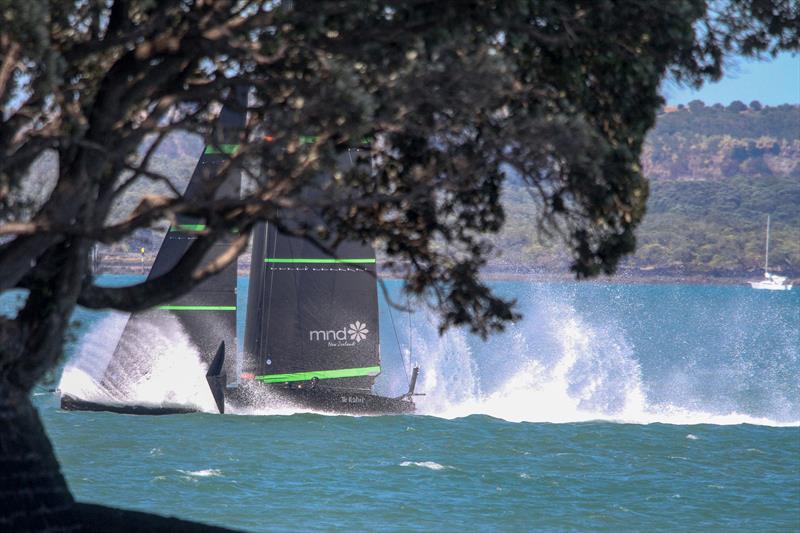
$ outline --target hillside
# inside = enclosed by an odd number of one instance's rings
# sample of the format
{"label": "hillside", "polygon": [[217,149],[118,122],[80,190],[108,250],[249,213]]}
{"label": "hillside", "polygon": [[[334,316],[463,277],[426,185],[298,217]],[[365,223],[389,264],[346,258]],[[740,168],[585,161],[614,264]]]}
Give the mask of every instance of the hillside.
{"label": "hillside", "polygon": [[[758,275],[763,265],[766,216],[772,215],[772,227],[770,259],[771,270],[800,278],[800,106],[762,107],[756,101],[749,107],[738,101],[726,107],[718,104],[710,106],[696,100],[690,106],[663,110],[648,138],[642,161],[645,174],[651,181],[647,213],[637,232],[638,251],[624,263],[622,271],[642,275],[721,277],[745,278]],[[513,185],[505,192],[508,222],[496,246],[503,252],[492,267],[508,271],[563,271],[570,262],[557,246],[537,240],[527,192]]]}
{"label": "hillside", "polygon": [[752,177],[781,176],[800,178],[800,106],[783,105],[774,107],[763,107],[755,101],[749,109],[740,102],[735,102],[726,108],[721,105],[707,106],[699,101],[693,101],[689,107],[664,110],[659,116],[656,126],[649,134],[642,160],[645,175],[652,180],[722,180],[741,175]]}

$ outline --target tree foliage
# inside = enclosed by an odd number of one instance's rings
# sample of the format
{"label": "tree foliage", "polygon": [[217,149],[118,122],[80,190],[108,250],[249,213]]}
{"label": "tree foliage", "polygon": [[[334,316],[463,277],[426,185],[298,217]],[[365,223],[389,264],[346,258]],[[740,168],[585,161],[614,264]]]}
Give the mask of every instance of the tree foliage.
{"label": "tree foliage", "polygon": [[[129,310],[144,308],[174,297],[220,269],[244,247],[249,228],[261,219],[320,243],[330,234],[378,242],[390,259],[409,263],[407,290],[432,300],[441,313],[443,327],[462,323],[485,335],[515,316],[510,303],[493,295],[477,275],[491,250],[490,233],[500,230],[505,216],[499,200],[508,168],[519,174],[534,194],[541,230],[560,236],[572,256],[572,269],[581,277],[614,270],[621,257],[635,248],[634,229],[643,217],[648,188],[638,165],[643,141],[661,103],[657,88],[667,74],[695,83],[720,75],[725,52],[766,53],[797,45],[797,8],[792,2],[730,1],[711,11],[702,0],[598,2],[528,1],[340,1],[320,3],[243,0],[121,0],[89,1],[3,0],[0,4],[0,234],[9,239],[0,246],[0,290],[27,289],[24,307],[14,319],[0,319],[0,391],[4,405],[24,405],[32,385],[58,360],[70,314],[76,304]],[[168,181],[149,167],[154,153],[170,130],[184,129],[219,143],[213,117],[220,101],[238,89],[252,92],[240,148],[200,197],[190,202],[178,192],[146,198],[121,221],[108,217],[117,199],[140,180]],[[171,272],[129,288],[102,288],[92,283],[86,255],[93,242],[113,242],[138,229],[182,213],[204,218],[207,229]],[[34,162],[52,150],[59,170],[51,191],[39,203],[18,201]],[[256,187],[240,199],[214,200],[214,190],[232,167],[251,171]],[[344,171],[336,165],[338,154],[366,138],[372,139],[365,163]],[[200,260],[218,237],[231,229],[240,232],[230,250],[210,265]],[[312,211],[325,222],[309,228],[292,223]],[[69,509],[69,500],[48,502],[51,509]],[[25,444],[0,440],[0,449],[9,450]],[[36,505],[35,489],[26,505]],[[47,505],[39,518],[47,523]]]}
{"label": "tree foliage", "polygon": [[739,113],[747,110],[747,105],[742,102],[743,101],[738,100],[734,100],[729,104],[728,109],[730,111]]}

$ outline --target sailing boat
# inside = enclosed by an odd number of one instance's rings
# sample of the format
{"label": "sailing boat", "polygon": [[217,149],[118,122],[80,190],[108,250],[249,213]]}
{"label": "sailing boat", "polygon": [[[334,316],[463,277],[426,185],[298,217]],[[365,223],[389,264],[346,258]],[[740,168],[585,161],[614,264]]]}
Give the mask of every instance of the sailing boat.
{"label": "sailing boat", "polygon": [[751,287],[755,289],[772,290],[791,290],[793,285],[791,283],[787,283],[787,278],[784,276],[780,276],[769,272],[768,264],[769,254],[770,226],[770,217],[768,214],[767,221],[765,255],[764,278],[763,280],[755,281],[750,282]]}
{"label": "sailing boat", "polygon": [[242,383],[238,392],[247,394],[260,385],[271,386],[272,393],[287,401],[307,407],[329,411],[362,414],[401,413],[414,411],[413,395],[419,369],[414,367],[408,392],[397,398],[378,396],[371,392],[375,379],[381,371],[378,314],[376,262],[374,248],[362,242],[344,241],[327,253],[304,239],[282,234],[274,226],[259,224],[254,230],[244,347]]}
{"label": "sailing boat", "polygon": [[[254,228],[242,371],[234,386],[227,386],[227,375],[235,375],[235,360],[226,357],[226,347],[236,347],[236,266],[235,262],[176,301],[141,313],[132,313],[99,384],[106,396],[100,400],[62,394],[61,407],[68,410],[109,411],[130,414],[170,414],[194,412],[199,408],[165,401],[156,405],[131,398],[131,385],[147,378],[150,368],[143,361],[143,351],[147,351],[148,332],[173,328],[176,321],[186,333],[208,369],[206,378],[219,412],[224,413],[226,404],[238,409],[264,405],[264,400],[331,412],[359,414],[400,414],[414,411],[414,391],[419,368],[414,368],[407,393],[396,398],[372,394],[373,383],[380,372],[376,262],[373,247],[357,241],[343,241],[326,253],[301,238],[284,235],[271,225],[261,223]],[[188,199],[199,193],[207,176],[213,175],[238,147],[238,137],[244,126],[244,114],[225,105],[219,119],[221,136],[215,145],[207,145],[184,194]],[[155,278],[169,270],[183,256],[197,233],[206,229],[201,220],[179,217],[176,224],[170,227],[147,279]],[[231,171],[217,197],[238,196],[242,180],[239,171]],[[202,260],[211,261],[224,251],[234,235],[222,239]],[[247,94],[235,96],[242,103]],[[165,331],[166,339],[173,333]]]}

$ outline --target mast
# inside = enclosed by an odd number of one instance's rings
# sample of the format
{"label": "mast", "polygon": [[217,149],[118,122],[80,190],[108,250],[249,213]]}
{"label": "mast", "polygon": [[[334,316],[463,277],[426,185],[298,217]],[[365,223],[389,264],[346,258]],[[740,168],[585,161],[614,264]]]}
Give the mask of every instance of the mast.
{"label": "mast", "polygon": [[262,339],[261,328],[264,321],[263,314],[264,310],[265,290],[266,264],[263,260],[266,256],[266,239],[267,227],[266,223],[262,222],[255,225],[252,231],[252,249],[248,293],[243,349],[243,358],[242,373],[252,378],[259,370],[257,362],[262,352]]}
{"label": "mast", "polygon": [[767,222],[765,253],[765,266],[764,268],[766,277],[768,274],[768,261],[769,251],[770,229],[770,215],[768,215]]}

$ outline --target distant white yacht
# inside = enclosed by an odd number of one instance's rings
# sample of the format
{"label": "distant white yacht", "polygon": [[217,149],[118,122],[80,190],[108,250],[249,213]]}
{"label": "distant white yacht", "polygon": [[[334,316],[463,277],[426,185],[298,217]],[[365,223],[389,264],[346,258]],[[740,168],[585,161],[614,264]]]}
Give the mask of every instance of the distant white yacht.
{"label": "distant white yacht", "polygon": [[768,267],[769,244],[770,226],[770,217],[768,214],[767,222],[765,260],[764,275],[764,280],[754,281],[750,282],[751,287],[755,289],[774,290],[791,290],[793,285],[791,283],[787,283],[787,278],[784,276],[780,276],[769,272]]}

